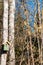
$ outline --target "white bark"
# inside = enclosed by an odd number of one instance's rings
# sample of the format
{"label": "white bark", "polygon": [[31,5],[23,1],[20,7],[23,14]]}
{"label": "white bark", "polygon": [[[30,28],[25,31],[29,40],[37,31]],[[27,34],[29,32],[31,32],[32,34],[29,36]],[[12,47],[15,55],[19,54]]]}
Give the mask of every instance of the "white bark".
{"label": "white bark", "polygon": [[2,54],[1,57],[1,65],[6,65],[7,54]]}
{"label": "white bark", "polygon": [[8,0],[4,0],[4,8],[3,19],[3,42],[4,44],[7,40],[8,42]]}
{"label": "white bark", "polygon": [[[4,7],[3,20],[3,43],[4,45],[7,40],[8,42],[8,0],[4,0]],[[1,65],[6,65],[7,54],[2,54],[1,57]]]}
{"label": "white bark", "polygon": [[15,9],[15,0],[10,0],[9,3],[10,5],[9,14],[10,12],[9,17],[9,40],[11,44],[10,51],[10,59],[9,57],[10,60],[9,65],[15,65],[15,57],[14,44],[14,21],[15,17],[14,19]]}

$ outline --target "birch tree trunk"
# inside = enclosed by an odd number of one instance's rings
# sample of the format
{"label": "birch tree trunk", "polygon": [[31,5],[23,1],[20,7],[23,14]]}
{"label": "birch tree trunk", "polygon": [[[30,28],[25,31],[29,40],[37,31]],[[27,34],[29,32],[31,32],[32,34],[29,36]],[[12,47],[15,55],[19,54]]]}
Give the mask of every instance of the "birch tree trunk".
{"label": "birch tree trunk", "polygon": [[[8,42],[8,0],[4,0],[3,3],[4,1],[4,7],[3,20],[3,43],[4,45],[7,40]],[[8,54],[2,54],[1,57],[1,65],[6,65],[7,55]]]}
{"label": "birch tree trunk", "polygon": [[10,51],[10,55],[9,60],[10,58],[9,65],[15,65],[15,57],[14,44],[14,20],[15,8],[15,0],[9,0],[10,7],[9,12],[10,13],[9,16],[9,41],[11,44]]}

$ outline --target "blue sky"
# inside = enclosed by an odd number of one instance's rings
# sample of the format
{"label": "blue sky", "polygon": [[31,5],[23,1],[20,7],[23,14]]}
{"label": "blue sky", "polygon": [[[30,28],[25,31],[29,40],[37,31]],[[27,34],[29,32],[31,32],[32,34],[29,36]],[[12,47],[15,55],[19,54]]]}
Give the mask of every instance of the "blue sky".
{"label": "blue sky", "polygon": [[[31,0],[28,2],[27,1],[27,5],[31,7],[30,11],[31,13],[34,9],[35,3],[31,2],[33,1]],[[30,21],[31,30],[33,31],[33,28],[32,28],[34,24],[34,18],[31,17],[32,19],[31,23]],[[38,0],[40,1],[40,9],[42,9],[42,0]],[[28,8],[29,8],[29,7],[28,6]]]}
{"label": "blue sky", "polygon": [[[35,14],[34,13],[34,9],[35,5],[35,0],[26,0],[25,5],[26,3],[26,10],[27,8],[30,12],[31,13]],[[29,20],[31,19],[31,21],[28,21],[30,26],[33,27],[34,23],[34,17],[30,15]],[[19,1],[16,5],[17,8],[16,9],[18,10],[20,6],[21,5],[20,0],[16,0]],[[21,8],[20,10],[22,17],[26,18],[24,15],[24,13]],[[38,0],[40,1],[40,9],[42,9],[42,0]],[[33,1],[34,1],[34,2],[33,3]],[[32,30],[33,32],[33,29]]]}

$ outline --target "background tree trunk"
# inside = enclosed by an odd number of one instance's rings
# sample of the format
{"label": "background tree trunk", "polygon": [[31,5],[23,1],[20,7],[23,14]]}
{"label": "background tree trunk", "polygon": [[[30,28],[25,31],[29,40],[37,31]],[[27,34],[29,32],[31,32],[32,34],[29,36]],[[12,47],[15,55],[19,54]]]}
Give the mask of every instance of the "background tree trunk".
{"label": "background tree trunk", "polygon": [[[37,0],[38,4],[38,8],[39,20],[39,24],[41,27],[42,22],[41,24],[41,13],[40,8],[40,4],[39,0]],[[42,55],[43,51],[42,53],[43,41],[43,36],[42,38],[43,34],[41,29],[41,34],[42,42],[41,46],[41,50],[40,54],[41,52],[40,57],[41,65],[42,65],[42,59],[43,53]]]}

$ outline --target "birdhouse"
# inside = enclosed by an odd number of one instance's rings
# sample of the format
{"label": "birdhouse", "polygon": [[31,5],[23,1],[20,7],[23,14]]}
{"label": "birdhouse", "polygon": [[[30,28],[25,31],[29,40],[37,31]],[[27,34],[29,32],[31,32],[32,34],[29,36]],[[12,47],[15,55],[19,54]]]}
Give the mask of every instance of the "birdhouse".
{"label": "birdhouse", "polygon": [[9,45],[8,44],[4,44],[3,50],[5,51],[9,51]]}
{"label": "birdhouse", "polygon": [[1,51],[2,49],[1,53],[4,54],[2,53],[7,53],[9,50],[9,45],[7,44],[2,44],[2,48]]}

